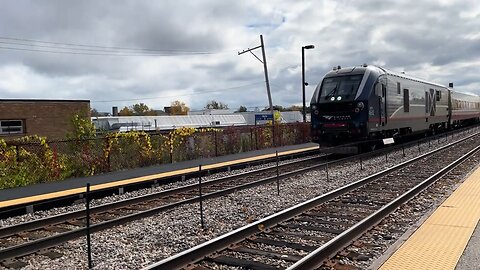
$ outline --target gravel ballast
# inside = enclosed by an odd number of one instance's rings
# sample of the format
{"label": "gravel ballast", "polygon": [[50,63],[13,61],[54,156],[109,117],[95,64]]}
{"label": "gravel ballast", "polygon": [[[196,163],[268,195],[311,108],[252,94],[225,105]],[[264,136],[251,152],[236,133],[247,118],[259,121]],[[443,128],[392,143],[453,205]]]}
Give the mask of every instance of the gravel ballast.
{"label": "gravel ballast", "polygon": [[[92,234],[92,245],[94,269],[137,269],[155,262],[254,221],[319,195],[397,164],[418,155],[417,145],[405,149],[406,157],[403,157],[401,149],[389,154],[387,163],[384,155],[362,161],[364,170],[360,170],[360,163],[356,161],[329,166],[328,177],[325,170],[313,171],[281,181],[280,195],[277,195],[277,188],[275,183],[240,191],[220,198],[204,201],[204,207],[205,231],[200,228],[200,212],[198,204],[185,205],[163,213],[104,231]],[[86,240],[82,238],[67,243],[51,250],[64,254],[61,258],[53,259],[39,255],[31,255],[20,259],[29,264],[25,269],[87,269]],[[76,205],[70,207],[66,207],[3,220],[3,226],[75,209],[82,209],[84,205]],[[96,205],[145,194],[153,189],[149,189],[140,191],[108,197],[94,202]],[[428,149],[428,142],[421,145],[422,153],[427,149],[432,150],[446,143],[442,138],[439,143],[435,140]],[[197,180],[193,179],[180,184],[175,183],[159,188],[164,189],[188,183],[196,183]],[[449,135],[449,143],[453,139]],[[455,136],[457,140],[461,136]],[[210,177],[221,177],[217,175]]]}

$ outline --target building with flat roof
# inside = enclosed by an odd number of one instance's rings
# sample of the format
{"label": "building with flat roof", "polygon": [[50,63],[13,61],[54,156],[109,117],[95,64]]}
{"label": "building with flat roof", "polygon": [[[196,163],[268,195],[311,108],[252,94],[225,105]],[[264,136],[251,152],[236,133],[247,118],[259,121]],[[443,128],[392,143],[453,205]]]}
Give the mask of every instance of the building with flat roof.
{"label": "building with flat roof", "polygon": [[24,136],[35,135],[46,137],[49,139],[64,139],[68,132],[73,131],[72,118],[75,114],[83,115],[88,118],[90,115],[90,100],[57,100],[35,99],[0,99],[0,138],[8,140]]}
{"label": "building with flat roof", "polygon": [[98,130],[111,131],[118,131],[122,132],[127,131],[141,130],[145,131],[166,130],[170,130],[183,127],[199,128],[214,127],[245,126],[246,124],[245,118],[242,115],[236,114],[230,115],[185,115],[163,116],[129,116],[95,117],[91,118],[93,123]]}

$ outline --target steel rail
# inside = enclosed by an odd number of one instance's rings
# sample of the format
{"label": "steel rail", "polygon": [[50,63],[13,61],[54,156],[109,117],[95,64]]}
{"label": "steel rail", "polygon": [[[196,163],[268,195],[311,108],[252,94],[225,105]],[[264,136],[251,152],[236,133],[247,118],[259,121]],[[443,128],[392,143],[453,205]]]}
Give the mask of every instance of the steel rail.
{"label": "steel rail", "polygon": [[393,212],[401,205],[408,201],[437,181],[474,154],[480,150],[480,146],[478,146],[447,166],[426,179],[420,183],[367,217],[350,228],[329,241],[294,264],[286,269],[291,270],[317,269],[326,260],[332,256],[377,224],[387,216]]}
{"label": "steel rail", "polygon": [[[0,238],[11,236],[21,232],[39,229],[46,226],[59,224],[67,221],[85,217],[86,212],[84,209],[39,219],[15,225],[0,228]],[[120,201],[105,204],[93,207],[90,210],[91,214],[96,214],[113,210],[123,207],[135,204],[149,201],[173,195],[184,192],[198,189],[198,184],[194,183],[180,187],[144,195]],[[387,150],[393,151],[400,148],[403,145],[399,145],[390,148],[382,149],[369,153],[365,153],[350,157],[342,158],[337,160],[333,160],[308,167],[299,170],[290,175],[282,174],[278,177],[283,178],[295,175],[304,172],[321,168],[327,165],[331,165],[348,161],[377,155]],[[267,167],[211,180],[204,182],[204,186],[219,184],[256,174],[265,172],[269,170],[275,169],[275,167]],[[280,168],[303,163],[328,156],[328,154],[321,156],[312,157],[299,161],[290,162],[279,165]],[[238,186],[238,190],[256,186],[263,184],[270,183],[273,179],[267,178],[243,186]],[[198,201],[185,200],[184,203],[192,203]],[[224,191],[232,192],[236,189],[228,189]],[[218,193],[219,196],[228,192]],[[411,142],[406,145],[414,144]],[[165,210],[172,209],[167,207]],[[214,196],[209,197],[214,199]],[[180,204],[173,204],[177,206]]]}
{"label": "steel rail", "polygon": [[456,141],[401,163],[392,167],[376,173],[337,189],[331,191],[284,210],[220,236],[172,256],[164,259],[143,269],[177,269],[188,266],[196,262],[213,253],[223,249],[234,243],[238,242],[252,235],[260,232],[281,222],[294,217],[314,207],[360,187],[373,181],[387,174],[411,164],[423,158],[434,154],[480,134],[477,132],[465,138]]}
{"label": "steel rail", "polygon": [[[200,198],[198,196],[172,203],[164,205],[118,218],[94,224],[89,227],[92,233],[104,230],[116,226],[147,217],[175,208],[184,204],[195,203],[203,200],[215,198],[241,190],[273,182],[277,180],[277,176],[273,176],[248,183],[217,191],[205,194]],[[86,228],[77,229],[21,244],[16,246],[0,249],[0,261],[15,257],[24,256],[40,250],[61,244],[65,242],[86,235]],[[0,235],[5,237],[28,230],[37,229],[50,225],[58,224],[76,218],[83,218],[85,215],[85,210],[78,211],[16,225],[0,229]],[[142,202],[141,198],[136,197],[128,200],[95,207],[90,209],[92,214],[119,208],[119,205],[124,206],[130,205],[134,203]],[[325,166],[324,163],[285,173],[279,175],[278,178],[282,179],[290,177],[318,167]],[[193,190],[198,188],[198,184],[192,184],[179,189],[183,191]],[[178,193],[178,189],[161,192],[162,196],[174,194]],[[159,194],[142,195],[151,199],[155,199]],[[274,168],[274,167],[258,169],[262,171]],[[241,174],[243,176],[251,174],[249,171]],[[292,162],[284,165],[291,165],[295,163]],[[241,177],[238,173],[234,178]],[[221,180],[226,181],[223,177]],[[220,179],[210,180],[215,181]],[[321,158],[317,157],[312,159]]]}
{"label": "steel rail", "polygon": [[[401,148],[408,147],[412,145],[420,143],[424,143],[429,140],[434,140],[442,136],[447,136],[456,133],[472,130],[473,129],[469,127],[447,132],[431,137],[404,143],[400,145],[391,146],[387,148],[375,150],[374,152],[355,155],[359,158],[367,157],[373,155],[382,153],[386,151],[393,151]],[[272,162],[276,160],[276,157],[269,157],[269,158],[247,162],[242,163],[233,165],[225,166],[213,169],[213,171],[224,171],[228,168],[232,168],[236,167],[241,168],[246,167],[251,165],[260,164],[267,162]],[[74,198],[78,198],[78,194],[52,199],[43,200],[37,203],[31,204],[33,207],[57,202],[61,203],[67,200],[73,200]],[[307,156],[318,151],[319,150],[307,150],[307,151],[279,156],[279,160],[285,160],[289,157],[294,157]],[[6,213],[18,211],[24,211],[19,209],[24,209],[26,204],[12,208],[7,207],[7,209],[5,210],[0,209],[0,216],[4,216]],[[197,172],[192,172],[184,175],[189,176],[188,180],[194,178]],[[106,191],[107,189],[93,191],[92,193],[97,193]],[[342,146],[357,145],[356,143],[349,143],[351,144],[340,145]],[[80,215],[73,215],[73,213],[71,218],[78,218]],[[153,182],[159,179],[153,179],[147,182]],[[35,229],[35,227],[24,227],[30,229]],[[0,230],[0,237],[2,237],[2,233]],[[321,148],[325,150],[330,148]],[[473,126],[474,129],[477,126]],[[56,224],[55,222],[51,224]]]}
{"label": "steel rail", "polygon": [[[37,251],[43,249],[58,245],[70,240],[83,236],[86,232],[86,228],[80,228],[67,232],[58,234],[0,250],[0,260],[23,256]],[[154,215],[179,206],[185,204],[198,202],[201,197],[195,197],[187,199],[125,216],[92,225],[91,232],[96,232],[127,223],[136,220]],[[209,199],[219,197],[237,191],[269,183],[277,180],[277,175],[259,180],[222,190],[209,193],[202,196],[202,199]],[[318,169],[331,164],[347,161],[359,157],[350,157],[319,164],[278,175],[278,179],[284,179],[290,177],[312,170]],[[92,208],[93,213],[99,213],[102,207],[105,212],[118,207],[109,208],[114,204],[122,204],[122,206],[130,205],[136,200],[141,200],[137,197],[126,201],[122,201]],[[50,217],[39,221],[36,225],[32,224],[21,224],[17,225],[26,228],[41,228],[46,226]],[[420,158],[429,155],[446,147],[460,142],[476,135],[476,133],[467,137],[451,143],[443,147],[429,152],[417,157]],[[79,215],[75,217],[81,218],[84,217],[85,210],[80,210],[74,213],[68,213],[62,215]],[[62,217],[52,217],[52,224],[62,223]],[[11,233],[14,229],[6,227],[4,234]],[[370,156],[378,154],[376,152],[363,154],[360,156]],[[241,174],[232,176],[237,177],[248,175],[249,171]],[[175,194],[174,190],[168,190],[163,193]],[[258,169],[261,171],[274,168],[274,167]],[[198,188],[198,184],[192,184],[191,187]],[[284,165],[291,165],[297,162],[291,162]],[[140,197],[147,197],[153,195],[149,194]],[[379,176],[383,175],[380,171]],[[315,157],[311,159],[321,158]],[[403,163],[396,166],[402,165]]]}
{"label": "steel rail", "polygon": [[[42,228],[49,225],[56,225],[71,220],[85,217],[86,211],[83,209],[48,217],[47,217],[19,224],[0,228],[0,238],[11,236],[23,232]],[[93,207],[89,210],[91,214],[97,214],[117,209],[123,207],[166,197],[183,192],[190,191],[198,189],[198,184],[194,183],[176,188],[139,196],[120,201],[105,204]],[[382,152],[384,149],[377,151],[339,159],[321,163],[287,173],[280,174],[278,178],[282,179],[312,170],[318,169],[326,166],[366,157],[373,156]],[[276,167],[268,167],[254,170],[207,181],[203,183],[204,188],[211,185],[219,184],[260,173],[266,172],[270,170],[276,169]],[[212,194],[203,196],[203,198],[213,198],[230,193],[234,191],[269,183],[277,179],[272,177],[259,180],[232,188],[226,189],[222,192]],[[280,168],[303,163],[330,156],[326,154],[321,156],[312,157],[299,161],[290,162],[279,165]],[[188,199],[183,201],[184,204],[197,202],[198,199],[192,200]],[[159,212],[171,209],[170,206]],[[181,205],[175,203],[173,207]]]}
{"label": "steel rail", "polygon": [[[0,216],[5,217],[10,217],[7,213],[23,212],[26,206],[30,205],[34,207],[39,206],[77,200],[82,193],[64,196],[51,199],[47,199],[31,203],[25,203],[10,207],[6,207],[0,208]],[[103,193],[109,190],[116,190],[121,187],[143,186],[149,183],[153,183],[161,179],[174,179],[183,176],[190,180],[196,176],[197,172],[188,172],[181,175],[181,174],[160,178],[153,179],[140,183],[129,184],[102,189],[91,191],[91,193],[98,198],[102,198],[107,196],[98,196],[99,193]],[[219,172],[229,171],[234,168],[239,169],[251,166],[254,166],[271,162],[275,162],[276,156],[266,158],[257,160],[249,161],[231,165],[227,165],[216,168],[211,168],[206,171]],[[278,159],[281,160],[287,160],[290,158],[309,156],[318,153],[318,149],[312,149],[301,152],[286,154],[279,154]],[[136,191],[143,188],[135,188]]]}
{"label": "steel rail", "polygon": [[[58,224],[66,221],[85,217],[86,213],[84,209],[66,213],[27,222],[6,227],[0,228],[0,238],[7,237],[22,232],[41,228],[50,225]],[[105,204],[90,208],[90,214],[96,214],[112,210],[131,205],[149,201],[181,193],[198,189],[198,184],[194,183],[175,188],[149,194],[139,196],[120,201]],[[275,167],[267,167],[223,177],[207,181],[202,184],[205,187],[230,181],[275,169]],[[299,161],[290,162],[279,165],[279,168],[283,168],[289,166],[316,160],[326,156],[327,155],[312,157]]]}

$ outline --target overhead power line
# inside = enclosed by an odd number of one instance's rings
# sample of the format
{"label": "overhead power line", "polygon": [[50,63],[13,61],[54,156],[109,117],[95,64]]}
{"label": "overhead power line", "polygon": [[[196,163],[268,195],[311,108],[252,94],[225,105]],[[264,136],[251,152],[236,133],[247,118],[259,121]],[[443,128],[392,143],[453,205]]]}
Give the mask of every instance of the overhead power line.
{"label": "overhead power line", "polygon": [[188,50],[166,49],[138,48],[134,48],[111,46],[105,46],[81,44],[54,42],[29,39],[6,37],[0,36],[0,44],[5,44],[4,46],[0,46],[0,49],[49,53],[85,55],[118,56],[166,56],[189,55],[206,55],[213,54],[224,53],[227,51],[198,51]]}
{"label": "overhead power line", "polygon": [[0,36],[0,39],[4,40],[8,40],[23,41],[40,43],[49,44],[61,45],[70,46],[84,47],[97,48],[105,49],[126,50],[136,50],[147,51],[168,52],[174,51],[181,52],[196,52],[194,51],[177,50],[167,49],[169,50],[161,49],[160,49],[138,48],[109,46],[90,45],[82,44],[66,43],[56,42],[44,41],[29,39],[14,38],[8,37],[4,37]]}
{"label": "overhead power line", "polygon": [[12,50],[23,51],[37,52],[48,53],[64,54],[81,55],[103,56],[168,56],[195,55],[199,55],[214,54],[212,53],[199,53],[167,54],[159,54],[161,53],[153,54],[144,53],[142,54],[129,54],[118,52],[120,53],[89,53],[85,52],[69,51],[44,50],[38,49],[28,49],[24,48],[8,47],[0,46],[0,49]]}
{"label": "overhead power line", "polygon": [[[49,45],[41,45],[24,43],[14,42],[9,42],[1,41],[1,37],[0,39],[0,44],[14,45],[30,47],[46,48],[50,48],[62,50],[87,51],[85,52],[97,52],[116,53],[120,53],[127,52],[129,51],[125,51],[106,49],[84,48],[77,48],[61,47]],[[177,53],[188,54],[211,54],[214,52],[204,52],[175,51],[173,51]],[[143,54],[144,52],[132,51],[131,53]],[[151,52],[153,53],[147,53],[150,55],[155,55],[160,53],[155,53]],[[167,53],[162,53],[162,55],[167,55]],[[166,49],[165,52],[169,52]]]}

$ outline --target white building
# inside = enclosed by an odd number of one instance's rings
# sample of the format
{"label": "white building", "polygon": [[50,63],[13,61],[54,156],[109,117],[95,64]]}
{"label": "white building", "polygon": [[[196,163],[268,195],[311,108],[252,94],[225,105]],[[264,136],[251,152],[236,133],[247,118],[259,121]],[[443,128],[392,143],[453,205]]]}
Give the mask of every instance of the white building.
{"label": "white building", "polygon": [[230,115],[189,115],[167,116],[120,116],[98,117],[92,117],[92,122],[95,126],[97,130],[105,130],[109,131],[116,130],[121,132],[135,130],[142,130],[146,131],[155,130],[170,130],[182,127],[190,127],[194,128],[207,127],[223,127],[248,125],[243,115],[237,114],[232,114]]}

